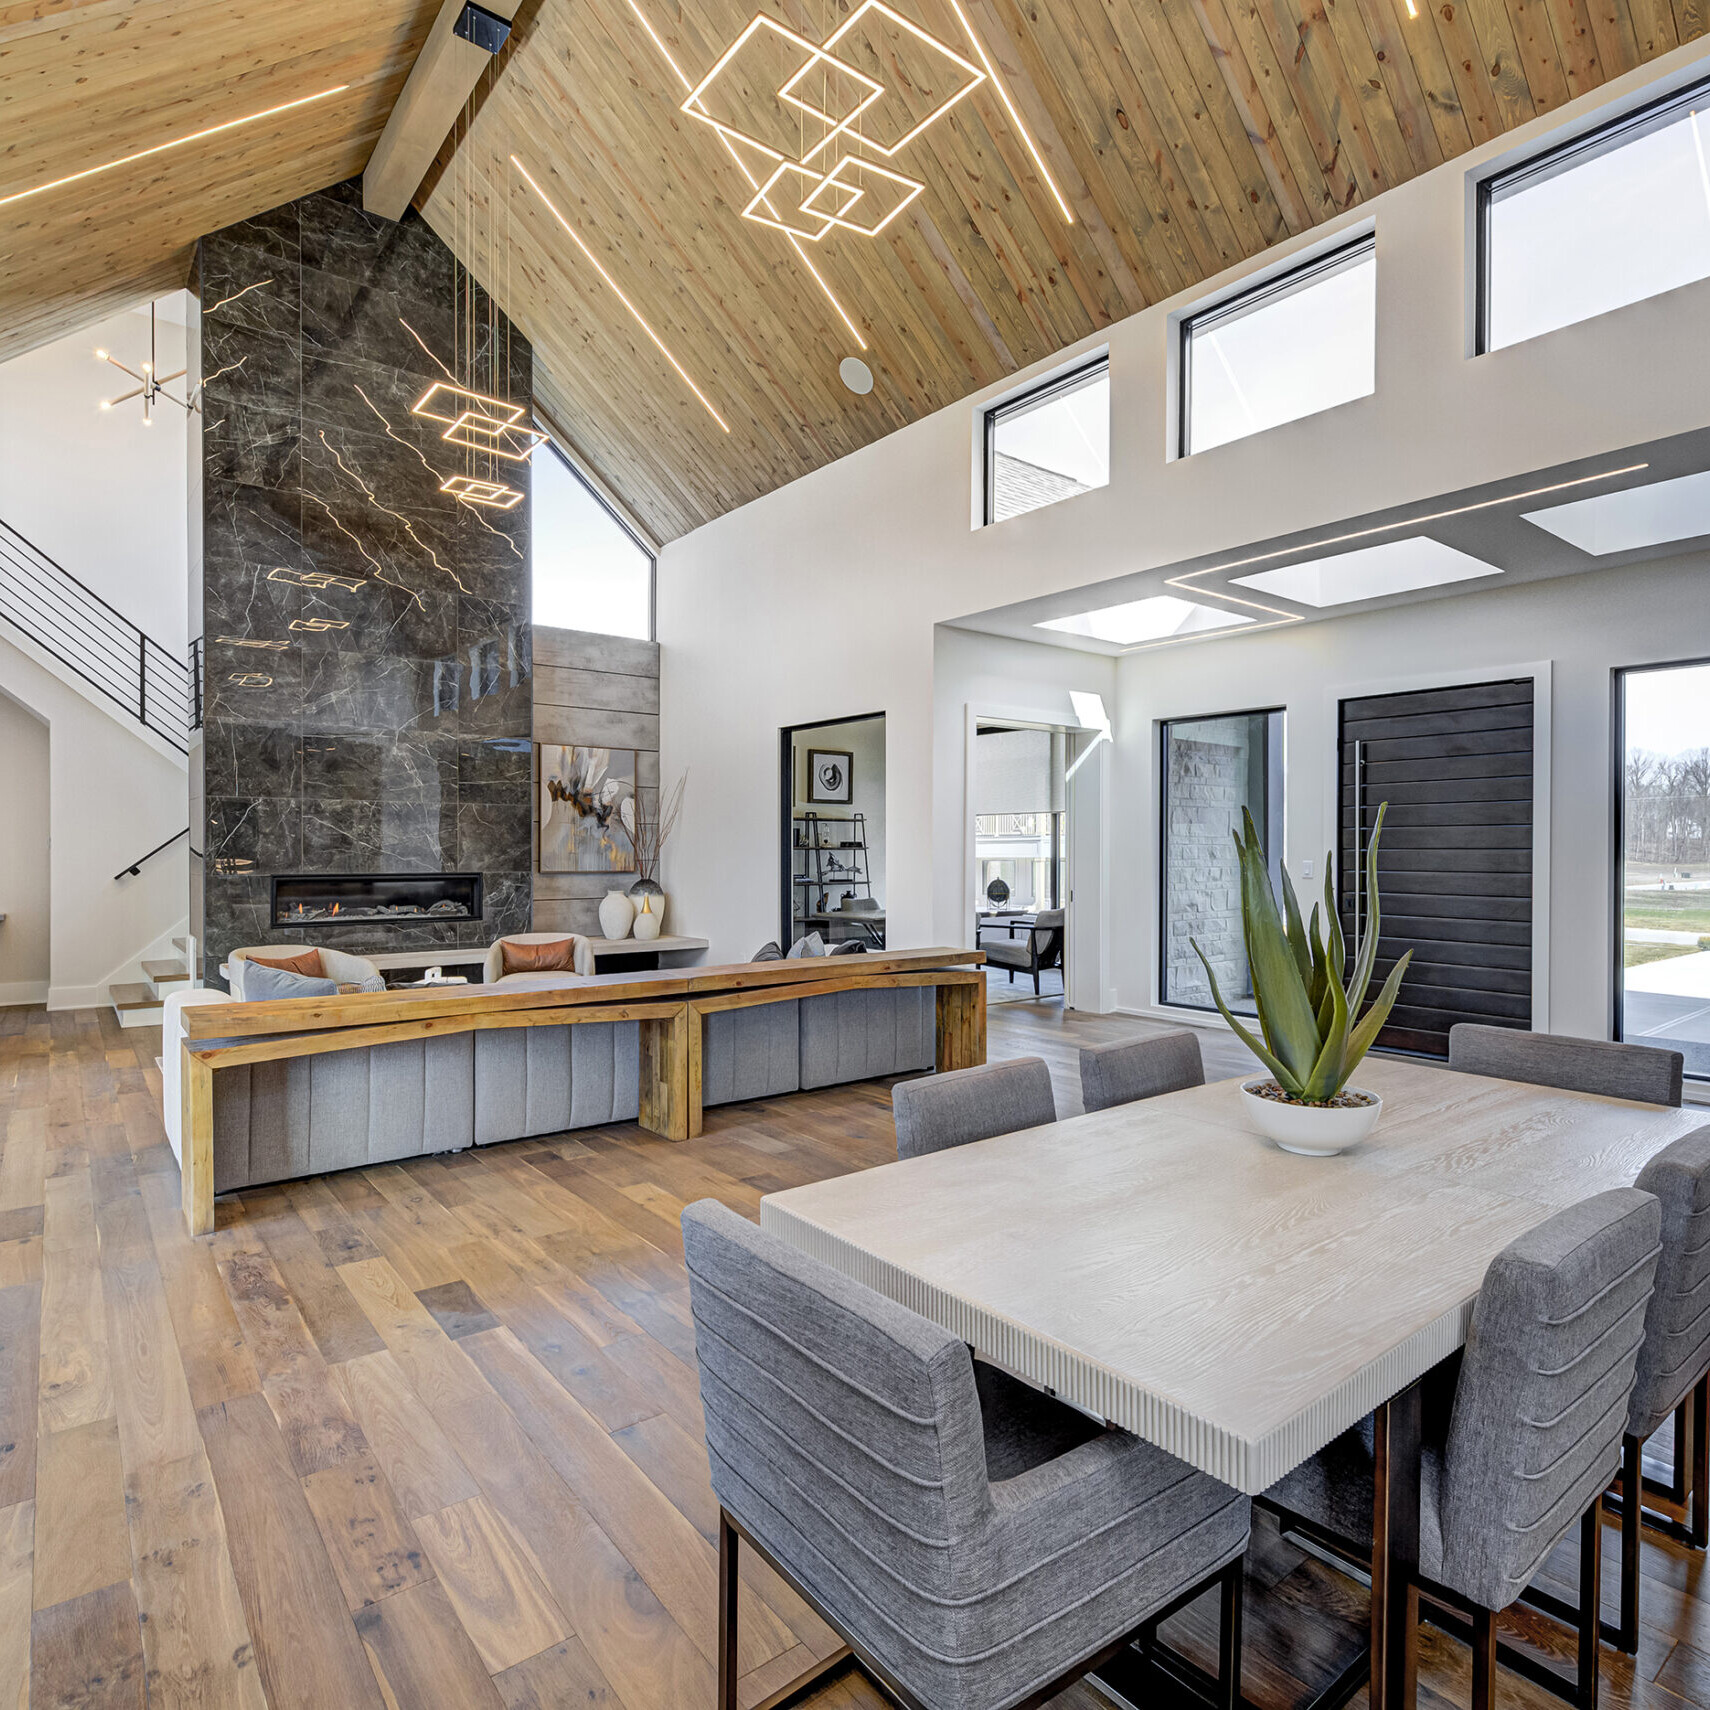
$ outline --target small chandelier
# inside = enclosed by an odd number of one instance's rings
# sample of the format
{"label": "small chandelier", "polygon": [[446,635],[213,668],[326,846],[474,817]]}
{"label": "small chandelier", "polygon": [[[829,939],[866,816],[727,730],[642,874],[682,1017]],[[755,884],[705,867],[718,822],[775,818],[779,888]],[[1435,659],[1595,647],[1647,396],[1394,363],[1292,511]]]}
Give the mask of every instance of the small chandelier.
{"label": "small chandelier", "polygon": [[168,375],[158,373],[155,305],[150,303],[150,358],[142,364],[141,373],[133,370],[103,349],[96,349],[96,357],[116,368],[139,384],[131,390],[114,398],[100,400],[99,408],[104,411],[138,397],[142,399],[143,426],[153,426],[154,407],[157,401],[163,399],[188,413],[201,413],[200,388],[188,389],[182,399],[166,389],[169,384],[186,376],[187,368]]}

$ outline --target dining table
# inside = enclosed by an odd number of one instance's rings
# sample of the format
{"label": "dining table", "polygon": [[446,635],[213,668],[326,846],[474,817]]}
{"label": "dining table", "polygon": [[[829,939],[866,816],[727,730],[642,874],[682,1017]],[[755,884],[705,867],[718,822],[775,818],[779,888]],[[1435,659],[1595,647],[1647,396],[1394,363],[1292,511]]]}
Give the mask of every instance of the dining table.
{"label": "dining table", "polygon": [[1384,1100],[1376,1131],[1340,1156],[1290,1155],[1253,1129],[1237,1077],[763,1196],[761,1227],[958,1335],[984,1360],[1254,1496],[1369,1414],[1374,1416],[1375,1471],[1371,1618],[1363,1674],[1372,1710],[1412,1710],[1415,1697],[1422,1375],[1463,1345],[1485,1269],[1501,1249],[1556,1212],[1597,1192],[1630,1184],[1649,1158],[1710,1115],[1459,1073],[1425,1060],[1369,1056],[1355,1081]]}

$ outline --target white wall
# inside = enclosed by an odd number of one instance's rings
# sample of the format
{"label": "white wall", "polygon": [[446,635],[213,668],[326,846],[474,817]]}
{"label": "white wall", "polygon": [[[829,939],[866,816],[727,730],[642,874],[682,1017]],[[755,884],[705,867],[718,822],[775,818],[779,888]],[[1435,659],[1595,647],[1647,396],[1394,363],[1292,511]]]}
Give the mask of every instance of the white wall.
{"label": "white wall", "polygon": [[[134,370],[149,356],[149,324],[147,310],[117,316],[0,365],[0,517],[177,657],[186,651],[186,441],[182,412],[163,404],[152,429],[142,427],[140,399],[104,412],[98,402],[130,389],[134,383],[92,354],[103,347]],[[160,371],[169,374],[184,366],[185,335],[181,310],[172,306],[177,319],[160,318],[158,332]]]}
{"label": "white wall", "polygon": [[139,959],[164,951],[164,941],[184,930],[188,881],[186,845],[183,839],[144,867],[139,877],[116,880],[113,875],[187,824],[187,781],[182,763],[129,731],[12,644],[0,639],[0,693],[30,709],[47,727],[49,807],[45,826],[37,813],[26,820],[25,836],[49,850],[48,934],[50,1008],[86,1007],[106,1002],[108,984],[140,978]]}
{"label": "white wall", "polygon": [[[934,691],[933,625],[1010,602],[1174,562],[1703,426],[1710,417],[1710,280],[1491,355],[1468,357],[1470,174],[1538,144],[1608,104],[1634,105],[1710,64],[1710,40],[1682,49],[1503,139],[1387,193],[1353,214],[1212,281],[1203,291],[1154,306],[1017,380],[1019,384],[1106,343],[1112,370],[1110,485],[988,529],[971,529],[980,409],[1007,386],[931,416],[669,544],[657,569],[665,770],[692,768],[691,788],[670,870],[683,930],[708,934],[718,956],[769,936],[776,900],[776,731],[787,724],[882,707],[889,714],[889,903],[893,944],[919,944],[964,936],[960,731],[943,728],[964,696]],[[1375,220],[1379,263],[1377,390],[1371,397],[1188,459],[1166,459],[1173,318],[1206,295]],[[1183,651],[1183,671],[1237,670],[1260,636]],[[1109,668],[1108,662],[1060,651],[1056,680]],[[1598,602],[1597,577],[1577,577],[1562,597]],[[1310,657],[1318,630],[1301,625],[1287,643]],[[1410,608],[1406,623],[1431,624],[1430,606]]]}
{"label": "white wall", "polygon": [[1324,854],[1335,845],[1337,702],[1345,694],[1505,677],[1541,663],[1548,666],[1549,694],[1535,709],[1541,737],[1546,719],[1550,755],[1548,805],[1537,805],[1548,831],[1547,889],[1548,903],[1547,960],[1547,1026],[1553,1031],[1606,1038],[1612,1019],[1611,672],[1615,667],[1656,663],[1710,654],[1710,553],[1648,565],[1524,585],[1252,637],[1236,647],[1144,653],[1120,661],[1114,769],[1117,816],[1113,842],[1123,852],[1112,885],[1112,932],[1120,1008],[1144,1010],[1156,1003],[1157,720],[1248,708],[1285,707],[1285,858],[1298,878],[1302,861],[1314,862],[1301,894],[1322,892]]}
{"label": "white wall", "polygon": [[6,805],[0,820],[0,925],[0,1004],[45,1003],[49,984],[49,853],[44,831],[49,813],[49,746],[47,725],[9,697],[0,693],[0,801]]}

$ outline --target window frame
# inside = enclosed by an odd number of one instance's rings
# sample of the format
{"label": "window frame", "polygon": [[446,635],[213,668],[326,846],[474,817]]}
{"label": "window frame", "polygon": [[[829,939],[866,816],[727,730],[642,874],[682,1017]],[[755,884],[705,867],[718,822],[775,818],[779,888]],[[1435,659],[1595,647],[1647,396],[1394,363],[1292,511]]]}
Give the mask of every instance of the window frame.
{"label": "window frame", "polygon": [[[1374,226],[1352,239],[1182,316],[1178,323],[1176,444],[1178,457],[1185,459],[1195,454],[1191,445],[1193,334],[1244,317],[1268,303],[1296,293],[1325,278],[1356,265],[1369,254],[1376,261],[1376,231]],[[1270,429],[1255,429],[1246,439]]]}
{"label": "window frame", "polygon": [[[1170,997],[1168,970],[1169,788],[1169,733],[1172,726],[1199,724],[1225,719],[1261,717],[1278,722],[1266,725],[1266,792],[1264,836],[1271,838],[1274,824],[1276,848],[1267,847],[1267,866],[1275,889],[1283,860],[1287,786],[1286,757],[1288,706],[1280,704],[1158,718],[1155,757],[1157,772],[1157,870],[1154,901],[1156,990],[1159,1007],[1211,1014],[1220,1013],[1214,1003],[1198,1004]],[[1273,777],[1281,800],[1273,803],[1270,798]]]}
{"label": "window frame", "polygon": [[1710,100],[1710,79],[1702,79],[1496,170],[1475,181],[1475,287],[1473,355],[1493,354],[1489,340],[1490,326],[1492,253],[1490,219],[1492,206],[1527,187],[1563,175],[1582,164],[1608,154],[1675,121],[1681,113]]}
{"label": "window frame", "polygon": [[[1624,1044],[1625,950],[1626,838],[1626,685],[1629,677],[1664,671],[1710,667],[1710,656],[1665,660],[1611,669],[1611,710],[1610,731],[1611,837],[1610,946],[1611,1040]],[[1695,1072],[1688,1066],[1683,1070],[1685,1081],[1710,1086],[1710,1076]]]}
{"label": "window frame", "polygon": [[[657,554],[653,545],[640,534],[636,525],[625,516],[581,467],[575,456],[563,446],[547,421],[537,414],[533,418],[535,429],[543,435],[541,445],[558,458],[568,472],[645,556],[648,564],[648,633],[644,640],[657,644]],[[534,493],[532,471],[529,486],[529,556],[531,613],[530,620],[533,626],[534,522],[532,511]]]}
{"label": "window frame", "polygon": [[989,406],[983,411],[983,499],[981,511],[981,527],[993,526],[997,519],[994,514],[995,484],[995,434],[1004,420],[1026,412],[1056,397],[1079,389],[1102,373],[1108,379],[1110,371],[1110,356],[1107,349],[1051,378]]}

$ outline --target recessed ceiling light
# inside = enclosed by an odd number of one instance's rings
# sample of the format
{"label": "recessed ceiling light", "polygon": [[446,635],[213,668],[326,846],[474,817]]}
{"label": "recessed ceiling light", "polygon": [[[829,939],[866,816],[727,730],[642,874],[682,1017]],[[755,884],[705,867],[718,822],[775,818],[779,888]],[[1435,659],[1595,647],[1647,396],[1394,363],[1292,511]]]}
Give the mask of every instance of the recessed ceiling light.
{"label": "recessed ceiling light", "polygon": [[1710,473],[1698,473],[1522,514],[1526,520],[1594,556],[1598,556],[1710,535]]}
{"label": "recessed ceiling light", "polygon": [[846,357],[839,363],[839,375],[846,388],[857,395],[871,394],[874,384],[873,374],[867,363],[857,357]]}
{"label": "recessed ceiling light", "polygon": [[1042,622],[1037,627],[1121,645],[1192,635],[1252,623],[1252,617],[1168,595],[1157,595],[1139,600]]}
{"label": "recessed ceiling light", "polygon": [[1233,579],[1236,583],[1314,607],[1328,607],[1503,573],[1499,568],[1426,536],[1415,536],[1320,559],[1312,560]]}

